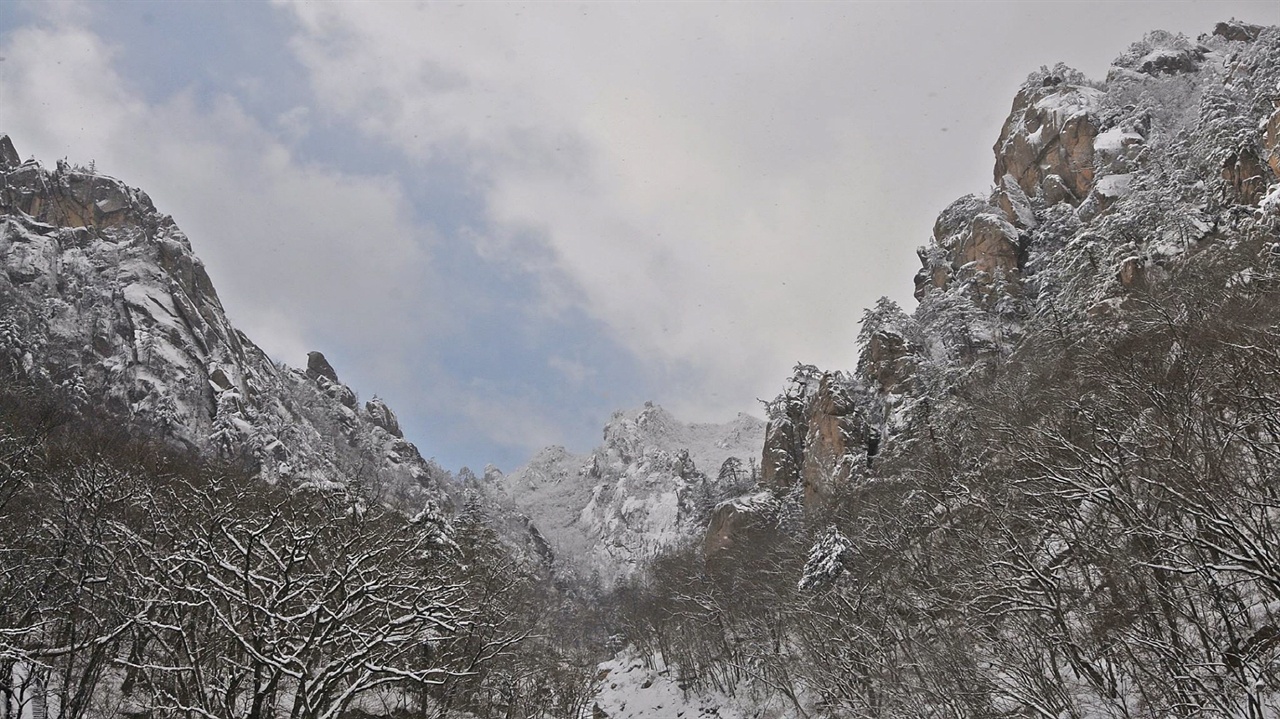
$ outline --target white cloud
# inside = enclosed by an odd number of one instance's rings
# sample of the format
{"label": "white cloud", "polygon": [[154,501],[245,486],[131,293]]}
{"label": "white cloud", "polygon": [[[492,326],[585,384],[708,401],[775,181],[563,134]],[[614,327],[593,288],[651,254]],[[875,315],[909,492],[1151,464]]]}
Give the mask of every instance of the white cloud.
{"label": "white cloud", "polygon": [[[490,225],[484,252],[506,240],[506,253],[545,279],[548,309],[572,301],[598,318],[669,387],[662,400],[695,419],[722,417],[774,392],[797,359],[838,368],[853,364],[855,326],[862,310],[884,293],[910,303],[914,247],[925,240],[935,214],[958,195],[982,190],[990,179],[991,145],[1018,83],[1037,66],[1065,59],[1095,73],[1159,17],[1195,33],[1235,6],[1134,4],[882,3],[503,3],[447,4],[283,2],[298,20],[292,46],[308,70],[321,106],[421,160],[445,158],[470,168],[483,192]],[[526,249],[541,242],[550,253]]]}
{"label": "white cloud", "polygon": [[542,397],[517,396],[484,382],[475,382],[467,387],[444,387],[447,399],[462,420],[460,426],[449,428],[453,441],[465,441],[466,436],[506,437],[508,447],[517,447],[526,458],[542,447],[565,444],[564,434],[560,423],[544,404]]}
{"label": "white cloud", "polygon": [[[387,178],[352,175],[298,162],[283,143],[227,96],[203,102],[186,93],[157,102],[146,99],[116,72],[114,49],[80,23],[80,14],[64,14],[51,23],[14,29],[4,39],[0,72],[1,130],[11,134],[20,152],[48,162],[64,156],[84,165],[93,160],[99,170],[146,189],[162,212],[172,213],[206,262],[234,322],[275,357],[297,365],[305,360],[304,350],[323,339],[350,338],[351,344],[383,342],[388,333],[374,332],[398,321],[409,324],[407,305],[388,290],[414,286],[425,271],[426,258],[417,243],[399,185]],[[305,114],[295,113],[292,126],[301,130]]]}
{"label": "white cloud", "polygon": [[562,375],[572,386],[579,387],[597,378],[599,374],[597,370],[577,360],[563,357],[556,355],[552,355],[547,360],[547,366]]}
{"label": "white cloud", "polygon": [[295,142],[299,141],[309,133],[311,125],[310,118],[311,111],[309,107],[300,105],[280,114],[276,119],[276,124],[284,134],[288,140]]}
{"label": "white cloud", "polygon": [[[293,45],[311,72],[316,96],[328,109],[421,158],[464,158],[481,180],[494,235],[507,238],[509,253],[546,278],[549,302],[574,297],[673,387],[666,400],[699,418],[736,412],[777,387],[790,364],[800,358],[837,366],[848,364],[860,309],[889,287],[889,282],[854,278],[858,263],[867,263],[867,245],[856,236],[870,204],[887,201],[879,188],[880,158],[844,115],[857,92],[839,80],[848,69],[834,64],[816,75],[813,66],[837,55],[840,39],[820,31],[829,18],[816,14],[793,20],[785,6],[735,10],[732,21],[715,19],[720,5],[663,5],[663,13],[633,5],[509,5],[293,4],[300,28]],[[552,262],[519,246],[532,240],[548,243]],[[696,394],[674,385],[691,372]]]}

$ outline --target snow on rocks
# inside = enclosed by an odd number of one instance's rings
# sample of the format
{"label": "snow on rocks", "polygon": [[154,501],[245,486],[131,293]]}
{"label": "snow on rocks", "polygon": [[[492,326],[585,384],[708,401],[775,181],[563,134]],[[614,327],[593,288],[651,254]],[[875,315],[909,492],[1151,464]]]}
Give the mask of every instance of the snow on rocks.
{"label": "snow on rocks", "polygon": [[597,576],[607,584],[636,572],[647,559],[678,544],[701,536],[716,498],[744,472],[720,472],[726,466],[745,468],[760,456],[764,438],[764,422],[744,414],[726,424],[684,424],[662,408],[651,403],[638,410],[616,413],[604,429],[604,443],[587,455],[574,454],[562,447],[549,447],[539,452],[528,464],[500,478],[499,501],[529,516],[549,541],[556,559],[556,571],[568,575]]}
{"label": "snow on rocks", "polygon": [[1064,68],[1062,73],[1045,77],[1039,86],[1028,84],[1016,96],[1013,109],[1003,128],[995,146],[996,155],[995,180],[998,185],[1006,174],[1010,175],[1026,195],[1033,198],[1043,194],[1045,181],[1051,176],[1059,177],[1076,200],[1086,196],[1094,179],[1094,138],[1100,133],[1095,113],[1105,96],[1102,91],[1082,84]]}
{"label": "snow on rocks", "polygon": [[[182,444],[215,454],[250,460],[264,479],[340,489],[370,466],[385,496],[417,506],[440,491],[431,478],[444,473],[426,461],[400,436],[395,414],[376,397],[359,413],[355,392],[341,383],[326,361],[327,372],[305,373],[277,365],[229,322],[210,279],[187,237],[168,216],[159,214],[146,194],[115,180],[61,161],[53,172],[33,161],[19,164],[0,157],[3,194],[0,203],[0,323],[12,330],[0,336],[0,357],[26,380],[67,386],[104,409],[123,414]],[[0,155],[17,157],[7,136],[0,136]],[[334,442],[333,427],[340,428],[342,442]]]}

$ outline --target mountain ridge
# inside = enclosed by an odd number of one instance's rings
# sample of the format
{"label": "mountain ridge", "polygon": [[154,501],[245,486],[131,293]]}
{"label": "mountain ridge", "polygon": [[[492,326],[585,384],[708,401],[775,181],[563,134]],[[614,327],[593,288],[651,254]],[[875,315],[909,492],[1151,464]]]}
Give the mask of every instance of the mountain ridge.
{"label": "mountain ridge", "polygon": [[602,445],[581,456],[556,445],[542,449],[523,466],[508,474],[493,477],[496,501],[529,516],[551,543],[560,573],[589,580],[595,577],[608,586],[641,570],[646,560],[673,546],[699,538],[714,503],[745,483],[753,483],[753,468],[763,442],[763,421],[744,414],[725,424],[683,423],[659,406],[649,402],[640,409],[615,412],[602,431]]}
{"label": "mountain ridge", "polygon": [[61,160],[51,172],[36,161],[21,162],[7,134],[0,143],[3,192],[0,196],[0,299],[0,354],[13,378],[65,392],[75,402],[91,402],[182,444],[216,456],[247,462],[265,481],[346,489],[350,480],[367,485],[362,491],[407,507],[449,502],[443,469],[426,460],[400,431],[393,411],[378,397],[361,404],[320,353],[312,353],[305,371],[275,363],[228,319],[210,278],[185,235],[168,215],[160,214],[144,191]]}

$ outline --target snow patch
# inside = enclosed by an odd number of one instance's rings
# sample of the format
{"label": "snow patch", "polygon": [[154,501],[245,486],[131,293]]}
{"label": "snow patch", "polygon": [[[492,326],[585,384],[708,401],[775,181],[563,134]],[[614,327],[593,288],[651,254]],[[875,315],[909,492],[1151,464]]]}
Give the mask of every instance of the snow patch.
{"label": "snow patch", "polygon": [[651,657],[648,663],[635,652],[629,649],[620,653],[613,659],[599,665],[600,685],[592,706],[586,716],[592,716],[593,710],[598,709],[611,719],[694,719],[698,717],[718,717],[722,719],[748,719],[749,715],[734,705],[734,700],[722,693],[711,690],[699,691],[680,685],[678,667],[653,668],[662,665],[660,659]]}
{"label": "snow patch", "polygon": [[1129,193],[1133,175],[1129,173],[1104,176],[1097,180],[1094,189],[1099,195],[1110,198],[1119,198]]}

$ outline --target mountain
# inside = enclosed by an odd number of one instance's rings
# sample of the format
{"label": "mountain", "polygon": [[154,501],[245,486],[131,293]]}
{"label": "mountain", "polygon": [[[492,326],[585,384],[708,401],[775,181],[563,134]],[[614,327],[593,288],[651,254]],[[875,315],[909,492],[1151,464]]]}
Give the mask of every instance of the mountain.
{"label": "mountain", "polygon": [[[697,715],[712,701],[779,716],[972,717],[1280,717],[1280,375],[1280,29],[1229,21],[1197,39],[1152,31],[1118,57],[1102,80],[1061,65],[1032,72],[1018,91],[994,146],[993,186],[945,207],[922,248],[913,311],[884,299],[864,313],[857,356],[842,370],[799,365],[783,392],[769,404],[760,490],[718,505],[701,550],[665,553],[645,584],[633,584],[625,633],[639,660],[624,655],[601,670],[633,670],[600,691],[599,711],[610,716]],[[658,670],[637,687],[628,677]]]}
{"label": "mountain", "polygon": [[[865,313],[849,368],[798,366],[762,422],[743,415],[727,425],[686,425],[655,405],[613,415],[599,447],[584,456],[549,447],[516,472],[450,477],[403,438],[392,410],[376,397],[362,403],[320,352],[301,370],[275,364],[231,324],[187,237],[140,191],[81,167],[22,162],[9,138],[0,144],[0,624],[0,690],[6,715],[55,709],[63,715],[531,716],[1022,717],[1280,717],[1280,30],[1231,21],[1196,39],[1155,31],[1127,49],[1100,81],[1061,65],[1030,73],[994,143],[993,186],[945,207],[921,249],[914,310],[883,299]],[[35,396],[146,435],[132,444],[45,412]],[[606,645],[618,654],[591,672]]]}
{"label": "mountain", "polygon": [[22,162],[9,137],[0,135],[0,611],[0,717],[201,716],[211,717],[488,716],[567,714],[588,688],[601,641],[580,600],[548,582],[546,544],[527,519],[483,499],[469,470],[455,477],[420,454],[403,435],[393,410],[377,396],[362,402],[320,352],[310,352],[305,369],[276,363],[228,320],[214,286],[184,233],[139,190],[85,167]]}
{"label": "mountain", "polygon": [[643,568],[647,560],[668,549],[701,536],[715,503],[754,483],[753,470],[763,440],[764,422],[744,414],[725,424],[685,424],[660,407],[650,403],[638,410],[615,413],[603,431],[603,443],[587,455],[575,455],[560,447],[544,448],[522,467],[505,476],[492,475],[502,503],[529,517],[549,542],[558,571],[564,575],[598,579],[608,585]]}
{"label": "mountain", "polygon": [[228,320],[213,284],[187,238],[170,217],[159,212],[145,192],[61,160],[52,171],[33,161],[21,162],[10,138],[0,135],[0,371],[12,381],[31,382],[64,395],[70,402],[97,407],[205,454],[244,462],[267,482],[358,490],[362,495],[420,510],[426,502],[447,502],[443,469],[423,459],[414,445],[404,439],[393,411],[377,396],[362,403],[319,352],[312,352],[305,370],[277,364]]}
{"label": "mountain", "polygon": [[1242,262],[1231,282],[1248,285],[1272,255],[1238,257],[1262,241],[1280,204],[1274,183],[1280,172],[1280,117],[1274,40],[1270,30],[1232,20],[1197,40],[1153,31],[1114,62],[1105,81],[1092,81],[1062,65],[1033,72],[1018,92],[995,145],[994,185],[988,194],[960,197],[939,215],[927,243],[917,249],[922,266],[914,279],[919,305],[910,314],[885,298],[864,313],[856,370],[834,370],[798,365],[787,389],[768,405],[769,425],[761,464],[764,482],[780,492],[799,486],[808,507],[839,487],[867,480],[877,455],[917,441],[929,418],[970,376],[991,370],[1049,323],[1078,323],[1103,336],[1125,325],[1127,310],[1144,305],[1151,290],[1195,262]]}

